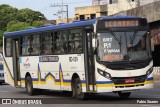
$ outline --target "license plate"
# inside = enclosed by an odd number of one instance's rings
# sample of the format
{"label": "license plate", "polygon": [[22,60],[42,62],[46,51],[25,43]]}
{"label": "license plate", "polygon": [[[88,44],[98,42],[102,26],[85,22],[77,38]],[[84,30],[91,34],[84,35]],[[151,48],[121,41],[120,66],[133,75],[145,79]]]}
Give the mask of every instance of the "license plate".
{"label": "license plate", "polygon": [[135,81],[135,79],[131,79],[133,78],[129,79],[127,79],[126,78],[125,83],[134,83]]}

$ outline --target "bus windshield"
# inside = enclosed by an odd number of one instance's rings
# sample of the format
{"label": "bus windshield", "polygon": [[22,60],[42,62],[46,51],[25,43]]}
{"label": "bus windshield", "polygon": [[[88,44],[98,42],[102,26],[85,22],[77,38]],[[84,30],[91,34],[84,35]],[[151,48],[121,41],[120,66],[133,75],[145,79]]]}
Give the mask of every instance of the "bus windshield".
{"label": "bus windshield", "polygon": [[143,60],[148,59],[151,57],[150,46],[150,36],[149,36],[147,31],[141,31],[123,32],[115,32],[111,31],[109,32],[101,32],[97,33],[97,37],[99,45],[98,46],[97,50],[98,56],[98,60],[101,61],[113,62],[118,61],[128,61]]}

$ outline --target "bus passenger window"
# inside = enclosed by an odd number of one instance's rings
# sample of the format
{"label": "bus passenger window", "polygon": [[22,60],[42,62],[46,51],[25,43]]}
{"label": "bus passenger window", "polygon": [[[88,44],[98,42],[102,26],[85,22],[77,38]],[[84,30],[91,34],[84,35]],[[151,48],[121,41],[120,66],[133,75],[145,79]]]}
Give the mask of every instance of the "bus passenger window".
{"label": "bus passenger window", "polygon": [[51,32],[47,32],[49,33],[44,33],[42,36],[42,49],[43,47],[42,51],[43,49],[42,53],[45,54],[52,54],[53,52],[53,37]]}
{"label": "bus passenger window", "polygon": [[82,30],[80,29],[72,29],[74,30],[70,30],[69,33],[68,49],[68,52],[71,53],[81,53],[82,51]]}
{"label": "bus passenger window", "polygon": [[68,52],[75,52],[75,46],[74,42],[69,42],[68,48]]}
{"label": "bus passenger window", "polygon": [[10,57],[11,55],[12,57],[12,40],[13,39],[10,38],[6,39],[6,56]]}
{"label": "bus passenger window", "polygon": [[81,53],[82,51],[82,44],[79,42],[74,43],[77,45],[75,45],[76,49],[76,52]]}
{"label": "bus passenger window", "polygon": [[21,46],[22,52],[21,51],[22,55],[29,55],[31,53],[29,52],[30,46],[30,36],[29,35],[27,36],[23,36],[22,39],[22,44]]}
{"label": "bus passenger window", "polygon": [[61,41],[61,37],[59,36],[61,36],[60,33],[61,32],[55,32],[55,42],[60,42]]}
{"label": "bus passenger window", "polygon": [[55,50],[54,53],[56,54],[65,53],[65,49],[63,47],[62,43],[57,43],[53,46],[55,46]]}
{"label": "bus passenger window", "polygon": [[32,35],[31,38],[31,46],[32,52],[31,50],[31,55],[36,55],[40,54],[40,50],[41,52],[40,47],[40,35],[38,34],[34,34],[36,35]]}
{"label": "bus passenger window", "polygon": [[57,54],[66,53],[67,51],[67,42],[68,36],[67,35],[67,31],[61,31],[59,32],[55,32],[54,39],[54,53]]}

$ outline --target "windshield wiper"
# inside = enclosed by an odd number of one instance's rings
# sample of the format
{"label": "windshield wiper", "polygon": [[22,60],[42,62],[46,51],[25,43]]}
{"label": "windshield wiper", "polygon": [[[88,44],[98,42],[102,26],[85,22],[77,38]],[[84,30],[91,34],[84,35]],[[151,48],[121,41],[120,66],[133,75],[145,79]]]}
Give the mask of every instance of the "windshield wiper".
{"label": "windshield wiper", "polygon": [[138,31],[135,31],[133,35],[131,37],[130,35],[131,42],[129,43],[133,45],[133,43],[138,33]]}
{"label": "windshield wiper", "polygon": [[111,29],[106,29],[110,32],[108,33],[112,33],[111,34],[114,38],[119,44],[120,45],[121,45],[121,41],[117,36]]}

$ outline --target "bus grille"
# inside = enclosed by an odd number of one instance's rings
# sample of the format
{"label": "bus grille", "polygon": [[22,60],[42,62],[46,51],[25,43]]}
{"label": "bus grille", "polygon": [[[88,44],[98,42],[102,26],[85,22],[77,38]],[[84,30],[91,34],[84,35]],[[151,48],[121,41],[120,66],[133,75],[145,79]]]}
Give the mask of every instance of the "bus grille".
{"label": "bus grille", "polygon": [[124,88],[133,87],[144,86],[144,84],[137,84],[133,85],[126,85],[128,86],[120,85],[114,87],[116,88]]}

